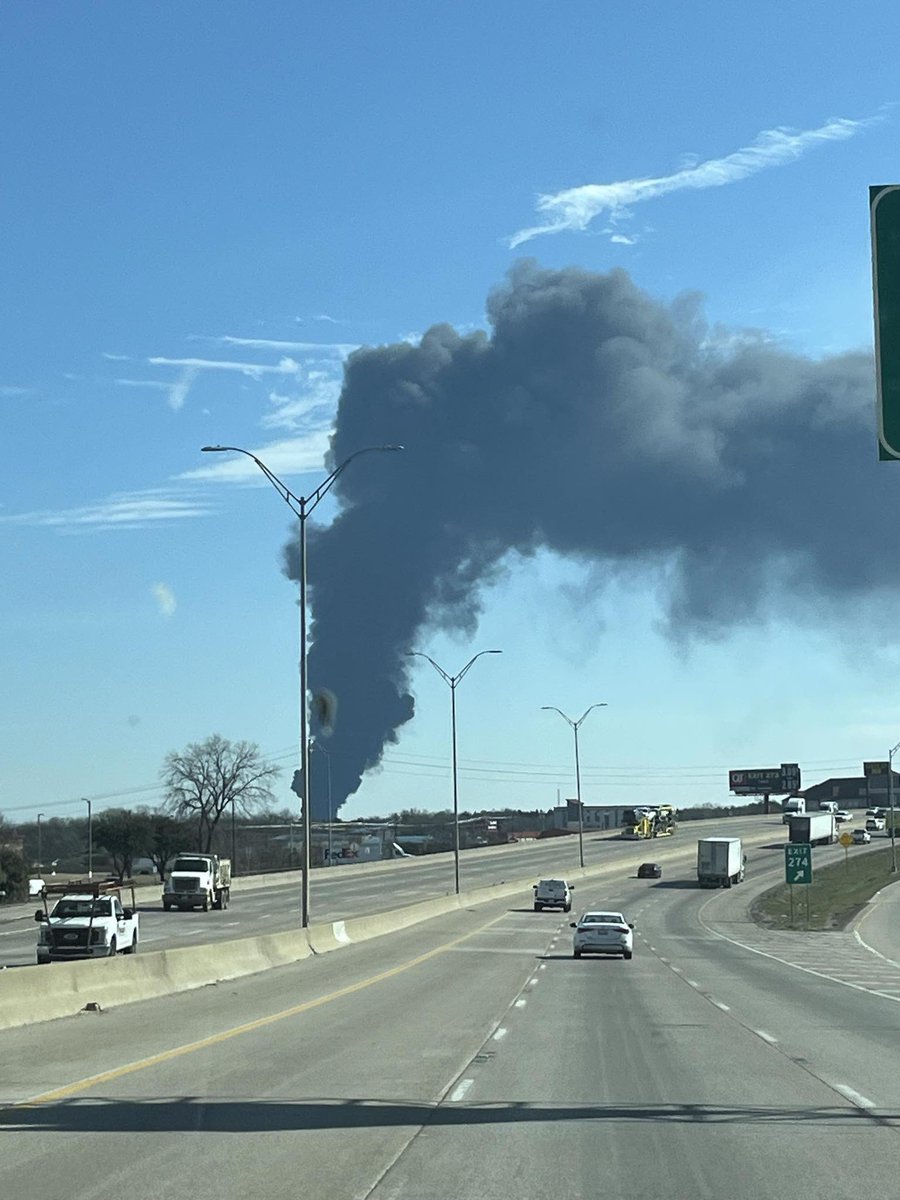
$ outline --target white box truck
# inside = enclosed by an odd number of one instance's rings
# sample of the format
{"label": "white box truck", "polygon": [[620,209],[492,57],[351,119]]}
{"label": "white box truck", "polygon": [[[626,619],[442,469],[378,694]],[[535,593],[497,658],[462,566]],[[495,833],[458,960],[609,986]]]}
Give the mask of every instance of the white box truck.
{"label": "white box truck", "polygon": [[730,887],[743,881],[745,860],[740,838],[712,837],[699,840],[698,845],[697,876],[700,887]]}
{"label": "white box truck", "polygon": [[817,812],[791,817],[789,824],[788,840],[792,843],[807,843],[811,845],[824,845],[836,843],[838,837],[836,817],[833,813]]}

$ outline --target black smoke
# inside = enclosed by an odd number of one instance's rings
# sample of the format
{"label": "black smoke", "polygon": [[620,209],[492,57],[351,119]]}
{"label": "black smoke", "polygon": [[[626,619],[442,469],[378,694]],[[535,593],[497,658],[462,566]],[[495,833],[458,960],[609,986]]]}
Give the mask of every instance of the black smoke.
{"label": "black smoke", "polygon": [[[334,691],[341,707],[330,746],[336,805],[353,792],[414,712],[406,654],[424,627],[475,627],[483,590],[511,551],[527,556],[544,547],[611,571],[634,565],[665,568],[669,630],[678,637],[709,636],[801,597],[814,606],[898,586],[899,560],[882,552],[893,497],[890,467],[875,462],[873,417],[873,367],[870,354],[851,353],[815,360],[787,352],[760,336],[708,328],[696,296],[661,304],[639,289],[624,271],[547,270],[523,261],[487,299],[490,331],[462,335],[448,325],[432,326],[417,345],[403,343],[359,350],[348,360],[331,451],[334,464],[364,445],[402,443],[405,453],[366,456],[340,477],[341,512],[332,525],[311,530],[309,559],[313,616],[310,686]],[[287,572],[296,579],[296,554],[287,548]]]}

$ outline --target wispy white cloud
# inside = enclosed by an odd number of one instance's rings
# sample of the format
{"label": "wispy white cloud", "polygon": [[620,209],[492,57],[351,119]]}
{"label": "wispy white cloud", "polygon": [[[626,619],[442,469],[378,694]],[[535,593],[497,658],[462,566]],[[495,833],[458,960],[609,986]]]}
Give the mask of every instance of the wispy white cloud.
{"label": "wispy white cloud", "polygon": [[[286,439],[265,444],[255,449],[247,447],[277,475],[283,478],[321,469],[329,446],[329,430],[320,429],[299,437]],[[266,483],[265,478],[253,461],[243,454],[223,454],[206,455],[209,461],[202,466],[182,473],[175,478],[194,482],[198,480],[231,483]]]}
{"label": "wispy white cloud", "polygon": [[538,196],[536,210],[548,218],[544,223],[522,229],[507,240],[512,249],[540,235],[565,231],[584,231],[596,217],[603,215],[620,220],[625,219],[631,206],[674,192],[687,189],[704,189],[739,182],[769,168],[793,162],[811,150],[828,143],[847,140],[883,117],[878,116],[859,120],[836,118],[815,129],[799,131],[781,127],[761,132],[750,145],[721,158],[698,162],[687,161],[680,169],[666,176],[625,180],[603,184],[590,184]]}
{"label": "wispy white cloud", "polygon": [[0,385],[0,397],[7,398],[20,398],[32,394],[32,389],[24,387],[12,385]]}
{"label": "wispy white cloud", "polygon": [[107,352],[102,352],[102,357],[108,361],[119,362],[124,362],[131,361],[129,356],[125,355]]}
{"label": "wispy white cloud", "polygon": [[154,355],[146,360],[149,365],[158,366],[171,366],[198,371],[212,371],[235,372],[257,379],[267,375],[279,375],[288,376],[297,375],[301,370],[301,364],[288,357],[284,357],[276,364],[265,364],[242,362],[227,360],[214,360],[198,358],[172,358]]}
{"label": "wispy white cloud", "polygon": [[152,591],[161,615],[168,618],[174,615],[177,605],[176,599],[173,591],[166,583],[158,582],[153,585]]}
{"label": "wispy white cloud", "polygon": [[240,337],[225,335],[209,339],[221,345],[289,352],[295,352],[316,355],[345,357],[358,348],[357,343],[325,343]]}
{"label": "wispy white cloud", "polygon": [[610,236],[610,240],[612,244],[633,245],[639,240],[635,237],[617,233],[615,233]]}
{"label": "wispy white cloud", "polygon": [[114,383],[119,386],[166,391],[170,390],[171,384],[163,381],[155,380],[144,380],[125,378],[115,378]]}
{"label": "wispy white cloud", "polygon": [[185,368],[175,382],[169,382],[158,380],[145,380],[125,378],[118,378],[114,380],[116,385],[140,389],[148,389],[167,393],[167,401],[172,411],[179,411],[183,406],[189,392],[190,388],[198,373],[195,368]]}
{"label": "wispy white cloud", "polygon": [[152,527],[162,522],[170,522],[207,516],[216,511],[211,504],[193,497],[159,489],[138,492],[114,494],[97,504],[59,510],[41,510],[17,514],[0,515],[0,523],[34,527],[54,528],[64,532],[84,532],[108,529],[135,529]]}

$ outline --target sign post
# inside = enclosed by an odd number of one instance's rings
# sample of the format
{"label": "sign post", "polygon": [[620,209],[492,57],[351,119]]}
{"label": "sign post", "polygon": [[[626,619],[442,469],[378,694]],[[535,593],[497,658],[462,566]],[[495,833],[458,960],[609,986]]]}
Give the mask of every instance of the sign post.
{"label": "sign post", "polygon": [[[785,847],[785,873],[786,881],[789,886],[791,919],[792,928],[794,922],[793,885],[811,885],[813,880],[812,871],[812,846],[808,843],[788,843]],[[808,931],[810,918],[809,907],[809,890],[806,894],[806,925]]]}
{"label": "sign post", "polygon": [[900,185],[878,185],[869,187],[870,219],[871,223],[875,333],[877,426],[879,461],[900,460],[900,338],[896,337],[900,323]]}
{"label": "sign post", "polygon": [[845,873],[849,873],[849,858],[848,856],[849,848],[853,843],[853,837],[849,832],[845,831],[841,833],[839,840],[845,851]]}

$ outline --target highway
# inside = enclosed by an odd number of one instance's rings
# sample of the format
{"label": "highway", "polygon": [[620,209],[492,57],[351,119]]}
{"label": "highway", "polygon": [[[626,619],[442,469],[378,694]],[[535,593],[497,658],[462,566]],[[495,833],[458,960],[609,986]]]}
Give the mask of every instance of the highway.
{"label": "highway", "polygon": [[124,1190],[135,1200],[199,1189],[221,1200],[313,1196],[320,1200],[579,1200],[643,1198],[769,1200],[894,1196],[900,1093],[893,1046],[900,1018],[900,940],[877,909],[861,925],[883,958],[849,934],[804,935],[760,931],[745,919],[746,899],[782,876],[781,833],[772,826],[772,841],[748,848],[749,881],[732,891],[702,892],[693,881],[693,858],[682,853],[659,882],[635,880],[612,868],[604,882],[584,882],[577,907],[620,905],[637,927],[634,961],[573,959],[567,915],[531,912],[530,898],[490,903],[303,963],[199,991],[0,1033],[0,1097],[4,1154],[0,1158],[0,1195],[97,1200]]}
{"label": "highway", "polygon": [[[157,950],[275,932],[295,927],[299,924],[299,875],[295,874],[267,888],[254,888],[252,880],[237,880],[230,907],[225,911],[162,912],[159,887],[140,891],[141,950]],[[311,882],[312,920],[328,922],[410,904],[453,891],[453,855],[443,854],[392,862],[314,871]],[[578,868],[577,837],[567,837],[464,852],[461,856],[461,887],[464,891],[534,874],[535,880],[543,871],[564,876]],[[585,862],[589,866],[608,861],[629,864],[656,858],[695,856],[697,838],[711,833],[750,837],[771,826],[774,837],[784,840],[784,831],[776,816],[765,823],[758,817],[684,823],[675,837],[648,842],[628,842],[615,835],[590,835],[585,838]],[[0,968],[34,964],[37,933],[32,917],[39,901],[15,908],[19,919],[0,922]]]}

